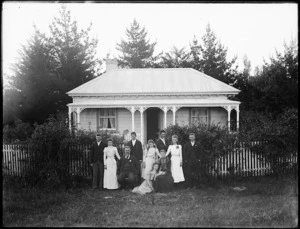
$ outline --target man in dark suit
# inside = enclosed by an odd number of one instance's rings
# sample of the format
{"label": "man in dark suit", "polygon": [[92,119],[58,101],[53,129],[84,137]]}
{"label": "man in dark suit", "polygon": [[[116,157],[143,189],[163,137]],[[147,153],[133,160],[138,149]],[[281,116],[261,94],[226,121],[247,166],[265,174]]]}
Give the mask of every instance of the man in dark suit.
{"label": "man in dark suit", "polygon": [[166,133],[164,132],[166,131],[162,130],[160,132],[160,138],[156,141],[156,145],[159,151],[159,153],[162,149],[166,151],[164,152],[167,152],[169,144],[168,146],[168,144],[165,138]]}
{"label": "man in dark suit", "polygon": [[90,163],[93,169],[93,185],[92,185],[94,190],[98,188],[99,190],[103,190],[103,182],[104,168],[104,164],[103,159],[104,155],[103,151],[106,146],[107,148],[107,144],[102,141],[102,137],[99,133],[97,134],[96,135],[96,142],[93,143],[91,148]]}
{"label": "man in dark suit", "polygon": [[130,154],[130,148],[129,146],[125,146],[125,151],[124,156],[122,156],[118,164],[117,173],[118,177],[118,181],[121,185],[121,188],[123,188],[127,185],[131,188],[135,187],[137,182],[137,176],[139,171],[140,165],[135,156]]}
{"label": "man in dark suit", "polygon": [[195,138],[195,134],[190,132],[189,136],[190,142],[186,143],[183,148],[183,167],[184,175],[186,179],[186,186],[189,187],[194,187],[197,183],[197,179],[200,168],[199,159],[199,145],[196,143]]}
{"label": "man in dark suit", "polygon": [[134,156],[138,161],[140,165],[138,173],[138,181],[140,184],[141,180],[141,167],[143,159],[143,152],[142,143],[138,140],[136,138],[136,132],[132,132],[131,135],[132,140],[128,141],[127,146],[131,147],[130,148],[130,154]]}

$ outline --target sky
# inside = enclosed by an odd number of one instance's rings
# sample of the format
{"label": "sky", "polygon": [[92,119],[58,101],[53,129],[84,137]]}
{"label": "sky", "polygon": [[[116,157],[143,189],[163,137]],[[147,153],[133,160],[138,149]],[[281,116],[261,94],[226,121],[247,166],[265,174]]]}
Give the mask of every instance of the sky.
{"label": "sky", "polygon": [[[284,41],[288,42],[298,37],[298,15],[297,4],[293,3],[269,4],[204,4],[194,3],[180,4],[170,3],[166,4],[150,3],[126,3],[72,3],[66,4],[72,15],[78,22],[79,28],[85,28],[92,22],[91,36],[98,38],[97,56],[104,59],[109,52],[112,57],[117,57],[116,43],[120,42],[121,38],[126,38],[125,33],[126,28],[130,26],[134,18],[147,29],[149,40],[157,42],[155,53],[167,52],[174,46],[188,49],[195,35],[199,40],[204,34],[208,22],[220,42],[228,48],[228,58],[238,57],[237,62],[241,70],[243,66],[243,58],[246,54],[251,63],[252,69],[263,64],[263,59],[267,60],[275,53],[275,49],[282,51]],[[18,60],[18,50],[30,37],[33,33],[33,23],[43,32],[49,33],[49,25],[58,14],[62,3],[10,2],[4,2],[2,6],[2,48],[3,74],[12,74],[11,65]]]}

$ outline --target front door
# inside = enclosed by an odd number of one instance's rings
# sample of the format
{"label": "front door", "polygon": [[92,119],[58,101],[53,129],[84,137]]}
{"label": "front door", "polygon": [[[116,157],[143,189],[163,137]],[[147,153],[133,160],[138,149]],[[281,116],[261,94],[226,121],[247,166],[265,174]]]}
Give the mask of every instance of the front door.
{"label": "front door", "polygon": [[145,111],[147,111],[147,141],[150,139],[154,140],[158,138],[159,124],[159,115],[160,109],[158,108],[149,108]]}

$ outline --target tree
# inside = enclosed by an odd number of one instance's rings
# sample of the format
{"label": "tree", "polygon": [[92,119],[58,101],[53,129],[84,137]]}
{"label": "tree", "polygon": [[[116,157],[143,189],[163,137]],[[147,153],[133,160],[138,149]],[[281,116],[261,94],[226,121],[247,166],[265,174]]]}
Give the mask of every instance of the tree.
{"label": "tree", "polygon": [[82,29],[79,31],[76,19],[72,21],[70,11],[63,5],[59,13],[59,17],[55,17],[50,27],[50,35],[48,38],[48,42],[51,58],[51,72],[59,79],[63,81],[57,91],[59,95],[59,99],[56,103],[59,111],[66,110],[66,104],[71,102],[71,98],[65,93],[68,91],[92,79],[100,74],[99,70],[100,70],[101,61],[96,58],[97,39],[91,38],[89,34],[91,29],[92,24],[86,29]]}
{"label": "tree", "polygon": [[180,49],[174,46],[173,47],[170,51],[166,53],[161,57],[162,59],[161,65],[164,67],[169,68],[179,68],[190,67],[190,63],[189,61],[190,57],[190,53],[189,53],[183,48]]}
{"label": "tree", "polygon": [[243,73],[243,75],[247,78],[251,77],[250,76],[251,68],[251,62],[248,58],[246,54],[243,59],[244,68]]}
{"label": "tree", "polygon": [[249,82],[249,80],[251,76],[251,63],[247,56],[245,55],[243,59],[244,68],[241,73],[237,73],[235,76],[235,81],[232,85],[236,88],[240,90],[240,93],[233,98],[235,98],[239,100],[241,102],[240,109],[246,111],[251,110],[251,104],[252,104],[251,100],[251,96],[253,91],[253,87]]}
{"label": "tree", "polygon": [[47,48],[46,41],[43,34],[35,27],[34,33],[26,45],[23,45],[19,52],[20,58],[18,62],[13,67],[14,73],[11,77],[11,88],[5,91],[5,103],[9,106],[13,105],[14,109],[5,110],[5,116],[14,116],[14,118],[19,118],[23,121],[32,123],[35,121],[42,122],[47,118],[49,113],[56,112],[55,102],[57,99],[57,94],[55,93],[55,89],[60,83],[50,74],[49,55],[49,49]]}
{"label": "tree", "polygon": [[158,56],[154,57],[153,54],[156,42],[151,43],[150,41],[146,39],[147,33],[145,27],[141,27],[135,18],[132,24],[131,24],[129,30],[127,27],[126,31],[127,41],[123,39],[117,45],[116,49],[121,52],[118,61],[118,65],[122,67],[135,68],[143,68],[150,67],[155,64],[155,60],[159,57]]}
{"label": "tree", "polygon": [[67,103],[71,103],[71,98],[65,93],[76,87],[92,79],[98,74],[100,62],[95,56],[97,40],[90,38],[89,34],[91,26],[84,30],[78,31],[76,20],[71,20],[70,12],[64,7],[62,7],[58,18],[55,18],[50,28],[50,35],[48,36],[41,32],[35,27],[34,33],[31,38],[21,49],[19,53],[19,59],[13,68],[14,72],[10,79],[10,88],[5,91],[5,95],[4,104],[7,109],[4,113],[4,123],[10,122],[14,119],[18,118],[25,122],[35,122],[42,123],[52,114],[67,110]]}
{"label": "tree", "polygon": [[251,100],[253,102],[252,106],[254,110],[262,112],[270,112],[276,115],[281,113],[287,108],[298,108],[298,50],[297,45],[295,41],[291,41],[290,45],[284,44],[284,53],[280,53],[276,50],[276,56],[270,58],[270,63],[265,62],[263,66],[261,71],[258,71],[258,75],[250,79],[250,84],[254,87]]}
{"label": "tree", "polygon": [[204,44],[199,44],[195,36],[193,42],[191,46],[192,66],[195,69],[205,73],[206,74],[226,83],[232,84],[235,80],[236,68],[232,69],[233,65],[235,62],[237,57],[234,57],[231,61],[227,61],[227,48],[218,41],[216,36],[212,30],[209,23],[206,28],[206,32],[202,38],[202,43]]}

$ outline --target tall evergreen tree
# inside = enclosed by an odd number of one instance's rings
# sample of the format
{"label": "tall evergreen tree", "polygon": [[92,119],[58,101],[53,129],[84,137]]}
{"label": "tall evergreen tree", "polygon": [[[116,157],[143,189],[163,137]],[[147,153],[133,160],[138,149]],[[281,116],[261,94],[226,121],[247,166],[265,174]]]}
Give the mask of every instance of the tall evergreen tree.
{"label": "tall evergreen tree", "polygon": [[180,49],[174,46],[173,47],[170,51],[166,53],[161,57],[162,59],[161,65],[162,67],[171,68],[179,68],[190,67],[190,53],[185,50],[185,48],[182,48]]}
{"label": "tall evergreen tree", "polygon": [[95,52],[97,44],[97,39],[91,39],[89,34],[91,27],[79,31],[76,20],[72,20],[69,12],[64,5],[59,12],[59,17],[56,17],[50,27],[50,35],[47,36],[36,29],[28,44],[22,46],[20,53],[20,58],[14,68],[14,73],[11,79],[11,89],[6,90],[5,106],[8,108],[5,117],[7,117],[6,121],[12,121],[8,118],[14,116],[25,122],[43,122],[52,114],[67,110],[67,103],[71,103],[71,98],[65,93],[97,76],[101,62],[95,56]]}
{"label": "tall evergreen tree", "polygon": [[247,78],[251,77],[250,76],[251,68],[251,62],[246,55],[245,55],[243,59],[244,68],[243,73],[243,75]]}
{"label": "tall evergreen tree", "polygon": [[198,40],[194,36],[193,43],[191,46],[191,54],[193,58],[192,65],[193,68],[211,76],[226,83],[232,84],[235,80],[233,75],[236,73],[236,69],[232,69],[233,65],[236,61],[236,57],[231,60],[232,61],[227,61],[227,48],[218,41],[216,36],[208,23],[206,30],[206,32],[202,38],[202,44],[199,44]]}
{"label": "tall evergreen tree", "polygon": [[59,12],[59,17],[55,17],[50,27],[50,35],[48,39],[48,43],[51,57],[51,72],[64,82],[57,91],[60,95],[60,100],[56,102],[58,103],[59,110],[66,110],[66,104],[71,102],[71,98],[65,94],[66,92],[92,79],[101,73],[99,73],[101,62],[96,56],[97,39],[91,38],[89,34],[91,29],[92,24],[86,29],[79,30],[75,19],[72,20],[70,11],[64,6],[62,6]]}
{"label": "tall evergreen tree", "polygon": [[282,112],[287,108],[298,108],[298,47],[296,41],[291,41],[291,44],[284,44],[284,52],[282,53],[276,51],[275,57],[270,57],[270,63],[265,62],[263,66],[261,71],[258,71],[257,76],[251,78],[250,83],[254,87],[251,99],[251,105],[254,110],[264,112],[272,113],[276,115]]}
{"label": "tall evergreen tree", "polygon": [[6,90],[4,103],[11,107],[12,106],[15,108],[11,110],[9,109],[4,112],[7,116],[13,116],[16,118],[20,118],[26,122],[43,121],[47,118],[49,113],[55,113],[56,111],[55,101],[58,99],[54,89],[60,84],[50,73],[49,50],[47,47],[46,42],[43,34],[41,33],[35,27],[35,31],[32,37],[28,42],[27,45],[23,45],[19,53],[20,57],[19,61],[13,66],[14,73],[11,77],[11,89]]}
{"label": "tall evergreen tree", "polygon": [[127,28],[126,31],[127,40],[121,39],[121,43],[117,43],[116,49],[121,52],[121,56],[119,54],[118,65],[122,67],[135,68],[143,68],[152,67],[155,63],[156,59],[157,61],[158,56],[154,57],[153,55],[156,42],[151,43],[146,37],[147,36],[147,32],[143,26],[142,28],[135,18],[129,28]]}

